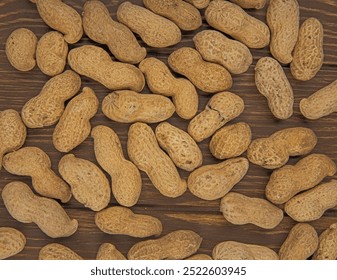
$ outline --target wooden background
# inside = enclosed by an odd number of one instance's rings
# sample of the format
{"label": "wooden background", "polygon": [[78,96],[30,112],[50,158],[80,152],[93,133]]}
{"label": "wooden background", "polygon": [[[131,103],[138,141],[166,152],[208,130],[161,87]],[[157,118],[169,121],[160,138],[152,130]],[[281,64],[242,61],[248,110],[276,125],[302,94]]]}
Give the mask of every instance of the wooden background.
{"label": "wooden background", "polygon": [[[310,17],[318,18],[324,26],[324,47],[325,55],[324,66],[315,78],[307,82],[300,82],[293,79],[287,65],[284,69],[294,89],[295,99],[294,115],[290,119],[283,121],[276,120],[269,111],[266,100],[257,90],[254,84],[254,66],[259,58],[270,55],[269,49],[253,50],[254,62],[247,73],[233,76],[234,84],[231,90],[243,98],[246,106],[243,114],[232,122],[245,121],[252,127],[253,138],[264,137],[282,128],[301,126],[312,128],[316,133],[319,140],[314,152],[328,154],[337,164],[337,113],[316,121],[304,120],[299,111],[299,101],[332,82],[337,78],[337,0],[298,0],[301,7],[301,22]],[[252,225],[236,226],[229,223],[224,219],[219,211],[219,201],[204,201],[194,196],[188,191],[181,197],[174,199],[164,197],[154,188],[146,175],[142,172],[143,188],[138,204],[131,209],[136,213],[149,214],[159,218],[163,224],[163,234],[180,229],[192,229],[204,238],[198,253],[211,254],[212,249],[217,243],[228,240],[265,245],[277,252],[295,222],[286,215],[280,225],[272,230],[265,230]],[[27,0],[1,0],[0,8],[0,110],[12,108],[20,112],[26,101],[39,93],[44,84],[49,78],[36,67],[31,72],[19,72],[10,65],[5,55],[5,42],[10,33],[17,28],[24,27],[31,29],[39,38],[51,29],[41,20],[34,4]],[[64,207],[71,218],[79,220],[79,230],[69,238],[52,239],[43,234],[36,225],[19,223],[10,216],[0,198],[0,226],[9,226],[17,228],[25,234],[27,241],[25,249],[11,259],[37,259],[41,247],[52,242],[58,242],[71,248],[85,259],[94,259],[99,246],[104,242],[112,242],[125,255],[131,246],[141,240],[127,236],[109,235],[102,232],[94,225],[94,212],[85,208],[72,198]],[[264,190],[271,172],[255,165],[251,164],[248,174],[244,178],[233,190],[252,197],[264,197]],[[36,146],[41,148],[51,157],[53,170],[57,172],[58,162],[63,155],[54,148],[51,141],[54,126],[42,129],[28,129],[28,137],[24,146]],[[149,56],[157,57],[166,62],[168,55],[175,49],[185,46],[193,46],[192,38],[198,31],[210,28],[203,19],[203,25],[199,30],[192,32],[183,32],[183,39],[178,45],[163,49],[155,49],[147,47]],[[100,108],[97,114],[92,120],[92,126],[103,124],[113,128],[119,135],[126,153],[126,137],[129,125],[116,123],[106,118],[102,113]],[[325,213],[322,218],[311,223],[316,229],[320,233],[332,223],[337,223],[337,206]],[[93,151],[93,142],[90,137],[71,152],[77,156],[96,162]],[[0,175],[0,192],[7,183],[15,180],[20,180],[31,185],[30,178],[11,175],[2,168]],[[88,86],[94,89],[100,101],[108,94],[109,90],[87,78],[82,77],[82,86]],[[220,162],[210,155],[208,148],[209,139],[200,143],[204,158],[204,165]],[[113,18],[116,19],[116,11],[119,3],[124,1],[104,0]],[[176,114],[168,122],[186,130],[188,121],[182,120]],[[64,0],[81,13],[85,0]],[[266,8],[258,11],[249,9],[248,13],[264,21]],[[199,112],[203,109],[210,97],[200,93]],[[84,36],[80,42],[69,47],[71,48],[85,44],[96,44]],[[292,158],[288,163],[294,164],[300,158]],[[180,171],[183,177],[187,179],[188,173]],[[133,3],[141,4],[142,0],[132,0]],[[113,197],[110,206],[117,204]]]}

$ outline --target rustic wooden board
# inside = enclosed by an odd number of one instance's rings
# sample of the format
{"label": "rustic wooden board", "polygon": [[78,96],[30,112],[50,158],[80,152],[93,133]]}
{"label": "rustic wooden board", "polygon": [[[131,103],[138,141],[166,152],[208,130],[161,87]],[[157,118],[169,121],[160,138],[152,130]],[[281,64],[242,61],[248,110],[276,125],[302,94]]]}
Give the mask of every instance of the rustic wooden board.
{"label": "rustic wooden board", "polygon": [[[292,78],[288,67],[284,68],[294,90],[295,96],[294,116],[286,121],[275,120],[269,111],[264,97],[258,93],[254,84],[254,66],[259,57],[270,56],[268,48],[253,51],[254,63],[246,74],[235,76],[232,91],[243,98],[246,106],[244,113],[234,122],[245,121],[252,127],[253,138],[264,137],[281,128],[300,126],[312,128],[317,134],[319,140],[314,152],[327,154],[337,163],[337,113],[316,121],[304,120],[299,111],[299,100],[334,81],[337,77],[337,0],[299,0],[301,8],[301,22],[311,16],[316,17],[323,23],[325,32],[325,62],[323,68],[315,78],[308,82],[298,82]],[[173,199],[162,196],[152,185],[146,175],[142,173],[143,189],[139,202],[133,209],[137,213],[150,214],[159,218],[163,223],[163,234],[179,229],[192,229],[203,237],[200,253],[211,254],[212,249],[218,242],[229,240],[265,245],[277,251],[295,222],[286,216],[280,225],[272,230],[264,230],[252,225],[236,226],[227,223],[219,211],[219,200],[209,202],[197,198],[187,191],[183,196]],[[30,28],[39,37],[50,30],[43,22],[37,13],[35,5],[27,0],[2,0],[0,4],[0,110],[11,108],[20,111],[27,100],[38,94],[48,77],[41,73],[37,67],[28,73],[16,71],[8,62],[4,51],[6,39],[13,30],[20,27]],[[71,248],[86,259],[94,259],[99,245],[105,242],[112,242],[125,254],[132,245],[139,240],[124,236],[115,236],[104,234],[94,225],[94,213],[90,210],[86,209],[73,199],[64,206],[69,215],[79,220],[79,230],[70,238],[52,239],[43,234],[34,224],[22,224],[13,219],[6,210],[0,198],[0,226],[12,226],[22,231],[27,236],[27,245],[23,251],[11,259],[36,259],[41,247],[52,242],[59,242]],[[252,197],[264,197],[264,188],[271,172],[251,164],[249,172],[243,180],[235,186],[234,190]],[[51,137],[54,127],[40,129],[28,129],[28,135],[25,146],[36,146],[42,148],[51,157],[53,170],[57,172],[58,161],[63,156],[52,146]],[[193,46],[192,38],[198,31],[209,28],[204,20],[203,26],[196,32],[184,32],[182,42],[172,48],[160,49],[148,48],[149,56],[154,56],[166,61],[167,55],[181,46]],[[129,125],[121,124],[111,121],[104,116],[100,110],[92,121],[92,125],[104,124],[114,129],[120,136],[125,153],[127,132]],[[337,207],[326,212],[323,218],[311,223],[316,229],[320,233],[332,223],[337,223]],[[90,137],[78,147],[72,151],[76,156],[85,158],[97,163],[94,157],[92,140]],[[11,175],[2,169],[0,173],[0,192],[9,181],[18,180],[30,184],[30,178]],[[93,87],[100,101],[110,90],[82,76],[82,86]],[[212,157],[208,149],[209,139],[199,143],[204,155],[204,163],[208,164],[220,162]],[[186,129],[188,122],[181,119],[175,114],[169,121],[180,128]],[[104,0],[114,18],[119,3],[124,1]],[[85,0],[64,0],[81,12]],[[264,21],[266,9],[247,11],[252,15]],[[203,109],[210,97],[200,92],[199,112]],[[85,44],[96,44],[85,37],[73,47]],[[189,173],[181,171],[181,175],[186,179]],[[292,158],[289,163],[295,163],[300,158]],[[142,0],[132,0],[133,3],[141,4]],[[112,198],[111,205],[116,205],[116,201]]]}

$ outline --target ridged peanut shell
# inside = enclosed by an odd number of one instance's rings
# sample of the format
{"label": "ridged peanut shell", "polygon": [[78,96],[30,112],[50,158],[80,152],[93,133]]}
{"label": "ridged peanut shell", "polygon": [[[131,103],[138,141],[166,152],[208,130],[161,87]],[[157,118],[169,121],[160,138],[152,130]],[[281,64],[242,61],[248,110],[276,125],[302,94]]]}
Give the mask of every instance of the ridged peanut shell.
{"label": "ridged peanut shell", "polygon": [[202,9],[206,8],[209,4],[210,0],[186,0],[186,2],[193,4],[196,8],[201,9]]}
{"label": "ridged peanut shell", "polygon": [[336,224],[331,224],[330,227],[325,230],[319,237],[319,243],[318,248],[314,255],[312,259],[317,260],[336,260],[337,258],[337,224],[335,223]]}
{"label": "ridged peanut shell", "polygon": [[83,258],[76,253],[71,249],[61,244],[55,243],[51,243],[42,247],[39,253],[38,259],[41,260],[83,260]]}
{"label": "ridged peanut shell", "polygon": [[6,227],[0,227],[0,260],[6,259],[19,253],[23,250],[26,244],[26,240],[25,236],[21,232],[14,228]]}
{"label": "ridged peanut shell", "polygon": [[229,0],[232,2],[240,6],[245,9],[252,9],[250,8],[258,9],[262,9],[265,5],[267,1],[268,0]]}
{"label": "ridged peanut shell", "polygon": [[96,260],[126,260],[126,258],[113,244],[109,243],[103,243],[99,248],[96,256]]}

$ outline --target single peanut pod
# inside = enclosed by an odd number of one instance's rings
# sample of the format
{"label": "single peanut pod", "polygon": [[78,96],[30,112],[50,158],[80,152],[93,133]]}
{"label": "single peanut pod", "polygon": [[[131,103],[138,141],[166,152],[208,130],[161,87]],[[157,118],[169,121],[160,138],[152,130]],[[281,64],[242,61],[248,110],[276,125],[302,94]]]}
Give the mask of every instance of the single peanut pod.
{"label": "single peanut pod", "polygon": [[187,2],[193,4],[196,8],[201,9],[202,9],[206,8],[209,4],[210,0],[184,0]]}
{"label": "single peanut pod", "polygon": [[26,244],[26,239],[24,235],[19,231],[14,228],[6,227],[0,227],[0,260],[6,259],[19,253],[23,250]]}
{"label": "single peanut pod", "polygon": [[290,69],[292,74],[295,79],[303,81],[307,81],[315,77],[318,72],[321,68],[323,64],[324,58],[324,48],[323,50],[324,31],[323,26],[319,20],[315,18],[309,18],[303,22],[299,32],[298,40],[294,49],[293,56],[293,60],[290,65]]}
{"label": "single peanut pod", "polygon": [[109,234],[115,234],[126,235],[139,238],[143,238],[148,237],[153,235],[157,235],[161,234],[162,230],[162,224],[159,219],[148,215],[134,214],[130,209],[125,207],[116,206],[114,207],[110,207],[99,212],[95,216],[95,223],[98,228],[102,231]]}
{"label": "single peanut pod", "polygon": [[187,171],[192,171],[198,167],[202,164],[202,153],[200,149],[196,143],[190,135],[184,131],[172,125],[167,122],[163,122],[158,125],[155,130],[155,134],[159,144],[161,148],[167,152],[177,167]]}
{"label": "single peanut pod", "polygon": [[270,40],[270,33],[269,29],[267,25],[261,21],[249,15],[240,7],[234,4],[227,1],[219,0],[213,0],[208,6],[205,12],[205,17],[208,24],[214,28],[229,35],[235,39],[243,43],[250,48],[264,48],[269,44]]}
{"label": "single peanut pod", "polygon": [[330,182],[321,184],[312,189],[297,195],[288,201],[285,205],[285,212],[294,220],[298,222],[304,222],[313,221],[319,219],[324,213],[326,211],[337,206],[337,180],[331,180]]}
{"label": "single peanut pod", "polygon": [[235,124],[226,126],[223,127],[219,130],[213,135],[209,145],[209,148],[213,156],[219,159],[225,159],[237,157],[244,153],[248,148],[248,147],[251,142],[251,130],[249,124],[242,122],[240,122]]}
{"label": "single peanut pod", "polygon": [[154,93],[163,95],[168,97],[172,97],[172,100],[176,108],[176,111],[179,116],[184,119],[191,119],[197,113],[199,100],[197,92],[193,84],[188,80],[184,78],[175,78],[165,63],[154,57],[150,57],[143,60],[139,65],[140,70],[142,71],[145,76],[147,84],[150,90]]}
{"label": "single peanut pod", "polygon": [[5,186],[2,191],[2,196],[5,206],[12,217],[22,223],[34,223],[48,236],[52,238],[66,237],[70,236],[76,232],[79,223],[74,219],[70,219],[66,212],[59,203],[52,199],[38,196],[33,193],[29,186],[22,182],[14,181]]}
{"label": "single peanut pod", "polygon": [[39,253],[38,259],[41,260],[83,260],[83,258],[76,253],[71,249],[61,244],[55,243],[51,243],[42,247]]}
{"label": "single peanut pod", "polygon": [[210,62],[204,61],[202,57],[198,51],[192,48],[188,47],[183,47],[176,50],[168,56],[168,61],[169,65],[173,71],[182,75],[189,79],[197,88],[207,93],[214,93],[226,90],[232,87],[232,78],[229,72],[223,66]]}
{"label": "single peanut pod", "polygon": [[21,176],[30,176],[32,180],[32,186],[37,193],[43,196],[56,199],[60,199],[64,203],[69,201],[71,197],[71,191],[67,184],[58,176],[54,172],[51,168],[51,162],[49,157],[42,149],[35,147],[25,147],[8,154],[4,158],[3,165],[7,172]]}
{"label": "single peanut pod", "polygon": [[206,165],[199,168],[194,171],[189,175],[187,183],[188,187],[192,194],[202,199],[207,200],[215,200],[224,197],[236,184],[240,182],[247,172],[249,167],[249,161],[245,158],[241,157],[227,160],[218,164]]}
{"label": "single peanut pod", "polygon": [[298,193],[305,190],[311,189],[321,182],[326,176],[333,176],[336,172],[336,165],[328,156],[321,154],[312,154],[297,162],[297,165],[286,165],[274,171],[271,175],[265,191],[267,199],[276,204],[282,204],[286,202]]}
{"label": "single peanut pod", "polygon": [[325,116],[327,116],[337,111],[337,79],[334,82],[323,88],[319,90],[307,98],[302,99],[300,102],[300,110],[304,117],[308,119],[315,120]]}
{"label": "single peanut pod", "polygon": [[11,65],[15,68],[20,71],[28,71],[33,69],[36,64],[35,55],[37,43],[38,40],[36,36],[31,30],[24,28],[20,28],[13,31],[9,36],[6,42],[5,49],[6,55]]}
{"label": "single peanut pod", "polygon": [[268,0],[229,0],[232,2],[240,6],[245,9],[253,9],[251,8],[258,9],[262,9],[265,5],[267,1]]}
{"label": "single peanut pod", "polygon": [[118,21],[124,24],[131,29],[134,33],[138,34],[145,43],[149,46],[157,48],[162,48],[174,45],[181,41],[181,32],[177,25],[171,21],[163,17],[158,15],[143,7],[135,5],[128,1],[126,1],[119,5],[117,12],[117,17]]}
{"label": "single peanut pod", "polygon": [[235,192],[231,192],[222,198],[220,205],[220,210],[227,221],[233,224],[238,225],[242,225],[250,223],[262,228],[267,229],[272,229],[279,225],[283,218],[283,211],[266,200],[258,198],[251,198]]}
{"label": "single peanut pod", "polygon": [[144,122],[149,123],[155,123],[163,121],[171,117],[175,111],[174,105],[169,98],[160,95],[150,94],[143,94],[128,90],[121,90],[119,91],[115,91],[109,94],[103,99],[102,106],[102,110],[105,116],[114,121],[122,123]]}
{"label": "single peanut pod", "polygon": [[150,126],[143,123],[136,123],[130,126],[128,134],[127,147],[129,157],[131,160],[138,168],[146,173],[154,186],[158,189],[161,194],[168,197],[177,197],[182,195],[187,190],[186,181],[180,177],[176,167],[170,158],[159,146],[155,135]]}
{"label": "single peanut pod", "polygon": [[329,228],[324,231],[323,232],[319,237],[319,243],[318,248],[314,255],[312,259],[315,260],[336,260],[337,258],[337,224],[335,223],[336,224],[331,224]]}
{"label": "single peanut pod", "polygon": [[213,96],[209,101],[206,106],[204,110],[193,118],[190,122],[187,129],[189,134],[193,137],[196,142],[200,142],[207,138],[211,136],[220,128],[230,121],[237,117],[243,112],[244,108],[244,103],[241,97],[233,93],[229,92],[222,92]]}
{"label": "single peanut pod", "polygon": [[192,231],[188,230],[176,230],[160,238],[153,240],[148,240],[139,242],[132,246],[128,253],[128,259],[131,260],[174,260],[183,259],[192,255],[199,249],[202,239],[198,234]]}
{"label": "single peanut pod", "polygon": [[96,260],[126,260],[126,258],[113,244],[109,243],[103,243],[99,248],[96,256]]}
{"label": "single peanut pod", "polygon": [[299,223],[294,226],[290,231],[288,236],[282,245],[279,251],[279,256],[281,260],[304,260],[308,259],[312,255],[313,255],[316,250],[318,246],[318,236],[315,228],[308,224],[304,223]]}
{"label": "single peanut pod", "polygon": [[91,129],[90,119],[97,113],[99,103],[94,91],[88,87],[84,87],[82,93],[77,96],[70,101],[67,106],[54,130],[53,135],[53,143],[56,149],[62,152],[68,152],[70,151],[79,145],[89,136]]}
{"label": "single peanut pod", "polygon": [[196,255],[192,255],[192,256],[185,259],[186,260],[213,260],[212,257],[208,256],[210,255],[202,254],[194,254]]}
{"label": "single peanut pod", "polygon": [[86,45],[71,50],[68,55],[68,62],[71,68],[76,72],[100,83],[111,90],[128,89],[136,91],[140,91],[144,88],[145,80],[141,71],[136,67],[132,65],[124,63],[112,61],[110,55],[103,49],[99,47],[91,45]]}
{"label": "single peanut pod", "polygon": [[132,64],[136,64],[143,60],[146,56],[146,49],[140,46],[134,35],[128,27],[112,19],[106,6],[101,1],[93,0],[89,0],[85,2],[83,10],[83,27],[85,32],[90,39],[101,44],[106,44],[113,55],[120,61]]}
{"label": "single peanut pod", "polygon": [[43,21],[50,27],[64,34],[64,38],[67,43],[72,44],[78,42],[81,38],[83,34],[82,23],[82,19],[78,12],[70,6],[62,2],[62,0],[30,0],[31,2],[36,3],[38,11]]}
{"label": "single peanut pod", "polygon": [[141,192],[142,182],[140,173],[137,167],[132,162],[125,159],[120,141],[118,136],[111,128],[100,125],[92,129],[91,135],[94,140],[94,150],[96,159],[99,164],[111,177],[111,188],[114,196],[118,203],[126,207],[130,207],[136,204],[139,198]]}
{"label": "single peanut pod", "polygon": [[53,125],[59,120],[64,111],[65,105],[64,106],[65,101],[71,98],[80,90],[81,84],[81,79],[79,75],[71,70],[68,70],[63,73],[54,77],[47,81],[38,95],[26,102],[22,109],[22,118],[27,127],[32,128],[40,128]]}

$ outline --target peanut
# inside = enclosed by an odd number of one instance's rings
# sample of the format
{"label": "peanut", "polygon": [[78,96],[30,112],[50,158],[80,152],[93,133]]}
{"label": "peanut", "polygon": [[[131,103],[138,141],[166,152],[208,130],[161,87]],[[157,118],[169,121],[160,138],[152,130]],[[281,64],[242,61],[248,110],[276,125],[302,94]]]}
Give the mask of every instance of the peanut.
{"label": "peanut", "polygon": [[138,34],[145,43],[149,46],[157,48],[162,48],[174,45],[181,41],[181,32],[177,25],[171,21],[163,17],[158,15],[143,7],[133,4],[128,1],[121,4],[118,8],[117,13],[117,17],[118,21],[124,24],[131,29],[134,33]]}
{"label": "peanut", "polygon": [[213,63],[204,61],[202,57],[198,51],[192,48],[188,47],[183,47],[176,50],[168,56],[168,61],[169,65],[173,71],[182,75],[186,77],[199,89],[207,93],[214,93],[226,90],[232,87],[232,78],[229,72],[223,66]]}
{"label": "peanut", "polygon": [[71,100],[68,104],[53,132],[53,143],[56,149],[62,152],[68,152],[73,149],[80,144],[89,136],[91,128],[90,121],[89,121],[96,113],[98,109],[98,100],[93,90],[87,87],[83,87],[83,92]]}
{"label": "peanut", "polygon": [[206,8],[209,4],[210,0],[184,0],[187,2],[193,4],[196,8],[201,9],[202,9]]}
{"label": "peanut", "polygon": [[167,122],[163,122],[158,125],[155,130],[155,134],[159,144],[169,155],[177,167],[187,171],[192,171],[198,167],[202,164],[202,154],[200,149],[196,143],[190,135],[184,131],[172,125]]}
{"label": "peanut", "polygon": [[89,0],[85,2],[83,10],[83,27],[85,32],[90,39],[101,44],[106,44],[113,55],[119,60],[127,63],[136,64],[143,60],[146,56],[146,49],[140,46],[134,35],[128,27],[112,19],[106,6],[100,1]]}
{"label": "peanut", "polygon": [[102,110],[105,116],[114,121],[125,123],[142,122],[151,123],[155,123],[163,121],[171,117],[175,111],[174,105],[169,98],[160,95],[150,94],[141,94],[133,91],[125,90],[121,90],[119,91],[114,91],[105,97],[102,104]]}
{"label": "peanut", "polygon": [[136,166],[147,174],[153,184],[159,191],[163,195],[169,197],[177,197],[183,194],[187,190],[186,181],[181,178],[174,164],[167,154],[162,150],[160,148],[156,139],[155,135],[150,126],[143,123],[136,123],[130,126],[128,134],[127,147],[129,157]]}
{"label": "peanut", "polygon": [[330,225],[330,227],[324,231],[323,232],[319,237],[319,243],[318,248],[314,255],[312,259],[317,260],[336,260],[337,258],[337,223]]}
{"label": "peanut", "polygon": [[283,217],[283,211],[266,200],[258,198],[251,198],[235,192],[231,192],[222,198],[220,205],[220,210],[227,221],[233,224],[238,225],[242,225],[250,223],[262,228],[267,229],[273,229],[282,221]]}
{"label": "peanut", "polygon": [[247,159],[242,157],[240,158],[230,159],[226,161],[216,164],[203,166],[197,169],[190,174],[188,178],[188,188],[191,192],[191,193],[200,198],[206,200],[215,200],[223,197],[244,177],[247,172],[249,167],[249,163]]}
{"label": "peanut", "polygon": [[55,200],[38,196],[33,193],[29,186],[21,182],[16,181],[8,184],[2,189],[2,196],[5,206],[12,217],[22,223],[34,223],[47,235],[52,238],[67,237],[75,233],[79,223],[74,219],[70,219],[64,209]]}
{"label": "peanut", "polygon": [[281,119],[287,119],[291,117],[293,113],[294,96],[292,88],[280,64],[274,59],[270,57],[264,57],[259,60],[256,65],[255,70],[255,81],[257,88],[262,95],[265,96],[268,101],[268,105],[272,113],[276,118]]}
{"label": "peanut", "polygon": [[22,118],[27,127],[32,128],[40,128],[53,125],[60,119],[65,107],[64,102],[71,98],[80,90],[81,84],[80,76],[71,70],[68,70],[63,73],[52,78],[45,84],[39,94],[26,102],[22,109]]}
{"label": "peanut", "polygon": [[170,233],[158,239],[154,240],[149,240],[136,243],[128,252],[128,259],[131,260],[163,260],[161,259],[172,260],[183,259],[192,255],[199,249],[202,239],[198,234],[192,231],[188,230],[178,230]]}
{"label": "peanut", "polygon": [[39,253],[38,259],[41,260],[83,260],[83,258],[76,253],[71,249],[61,244],[55,243],[51,243],[42,247]]}
{"label": "peanut", "polygon": [[330,158],[322,154],[313,154],[301,159],[295,166],[287,165],[273,172],[266,187],[266,198],[275,204],[282,204],[286,202],[298,193],[312,188],[318,184],[327,176],[333,176],[336,172],[336,165]]}
{"label": "peanut", "polygon": [[230,121],[237,117],[243,112],[244,108],[244,103],[242,99],[237,95],[233,93],[229,92],[222,92],[213,96],[209,101],[206,106],[204,110],[193,118],[190,122],[187,129],[189,134],[193,137],[196,142],[199,142],[211,136],[220,128]]}
{"label": "peanut", "polygon": [[258,9],[262,9],[265,5],[267,1],[268,0],[229,0],[232,2],[240,6],[245,9],[252,9],[250,8]]}
{"label": "peanut", "polygon": [[113,244],[109,243],[103,243],[99,248],[96,256],[96,260],[126,260],[125,256],[119,251],[117,249]]}
{"label": "peanut", "polygon": [[194,254],[196,255],[192,255],[191,257],[184,259],[187,260],[213,260],[212,257],[209,256],[205,254]]}
{"label": "peanut", "polygon": [[17,254],[23,250],[26,244],[26,239],[24,235],[19,231],[14,228],[6,227],[0,227],[0,260],[6,259]]}
{"label": "peanut", "polygon": [[161,234],[162,230],[162,224],[159,219],[148,215],[142,215],[133,213],[130,209],[125,207],[116,206],[114,207],[110,207],[99,212],[95,216],[95,223],[100,230],[106,233],[111,234],[117,234],[126,235],[139,238],[143,238],[148,237],[153,235],[157,235]]}

